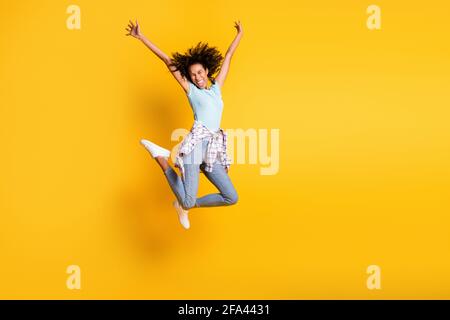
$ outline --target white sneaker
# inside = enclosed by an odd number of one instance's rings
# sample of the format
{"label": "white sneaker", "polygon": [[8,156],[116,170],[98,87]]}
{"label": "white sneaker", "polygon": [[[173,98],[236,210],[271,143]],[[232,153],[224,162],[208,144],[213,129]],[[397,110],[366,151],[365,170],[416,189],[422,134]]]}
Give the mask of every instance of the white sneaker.
{"label": "white sneaker", "polygon": [[185,229],[189,229],[190,227],[190,223],[188,217],[188,211],[182,208],[183,207],[179,204],[178,200],[174,200],[176,201],[173,201],[173,206],[174,206],[176,210],[181,224]]}
{"label": "white sneaker", "polygon": [[156,158],[157,156],[161,156],[165,158],[168,158],[170,155],[170,151],[155,144],[145,139],[141,139],[140,141],[143,146],[148,150],[153,158]]}

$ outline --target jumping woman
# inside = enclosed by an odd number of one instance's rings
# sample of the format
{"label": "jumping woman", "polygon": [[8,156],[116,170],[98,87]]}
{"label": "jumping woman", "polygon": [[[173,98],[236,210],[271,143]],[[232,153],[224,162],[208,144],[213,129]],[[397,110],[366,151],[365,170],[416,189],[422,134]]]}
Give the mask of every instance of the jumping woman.
{"label": "jumping woman", "polygon": [[[230,161],[226,154],[227,146],[227,135],[220,125],[223,107],[222,90],[230,65],[231,60],[243,34],[243,30],[240,21],[234,22],[237,34],[227,51],[224,58],[217,48],[201,42],[183,54],[177,52],[172,54],[172,59],[141,33],[137,19],[135,23],[131,21],[126,29],[129,34],[143,43],[166,64],[172,74],[184,90],[193,111],[194,121],[190,131],[184,138],[176,155],[174,166],[180,170],[180,177],[168,162],[170,151],[150,141],[142,139],[141,143],[149,152],[161,168],[176,198],[173,204],[177,212],[180,223],[185,229],[189,229],[188,209],[194,208],[232,205],[238,201],[238,195],[228,175]],[[200,170],[215,185],[219,192],[197,198]],[[217,77],[213,76],[218,72]]]}

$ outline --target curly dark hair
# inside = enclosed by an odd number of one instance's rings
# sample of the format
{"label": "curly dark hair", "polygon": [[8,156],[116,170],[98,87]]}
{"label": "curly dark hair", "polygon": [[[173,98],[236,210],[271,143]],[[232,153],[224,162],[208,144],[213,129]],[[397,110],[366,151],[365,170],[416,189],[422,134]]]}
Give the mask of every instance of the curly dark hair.
{"label": "curly dark hair", "polygon": [[170,65],[175,67],[177,72],[179,70],[182,75],[192,82],[191,78],[189,74],[189,67],[194,64],[198,63],[202,65],[204,69],[208,69],[208,77],[214,85],[215,79],[214,75],[220,68],[223,58],[222,54],[220,52],[216,47],[212,47],[205,43],[199,42],[196,46],[190,48],[183,54],[177,53],[179,52],[172,53],[172,60]]}

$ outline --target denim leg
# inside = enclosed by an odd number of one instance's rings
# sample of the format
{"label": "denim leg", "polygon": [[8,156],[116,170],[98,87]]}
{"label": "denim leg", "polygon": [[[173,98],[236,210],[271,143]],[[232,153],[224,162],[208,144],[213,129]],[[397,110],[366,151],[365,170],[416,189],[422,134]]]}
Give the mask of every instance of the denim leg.
{"label": "denim leg", "polygon": [[[202,164],[206,156],[206,151],[207,141],[206,140],[198,144],[194,150],[188,155],[183,157],[185,176],[184,180],[178,175],[172,167],[169,167],[164,173],[172,190],[177,198],[180,204],[184,209],[188,210],[193,207],[202,207],[225,206],[237,203],[238,199],[237,193],[224,167],[217,160],[215,164],[212,172],[207,172]],[[204,173],[208,180],[213,183],[220,192],[206,195],[197,199],[199,180],[199,175],[200,169]]]}
{"label": "denim leg", "polygon": [[205,170],[203,165],[199,167],[211,183],[212,182],[220,192],[206,195],[197,199],[196,207],[202,207],[225,206],[232,205],[237,203],[238,199],[238,195],[234,187],[228,174],[225,169],[220,163],[221,162],[216,161],[213,168],[213,172],[208,172]]}
{"label": "denim leg", "polygon": [[[188,155],[183,158],[185,175],[184,179],[176,173],[174,169],[170,166],[164,173],[172,190],[181,206],[186,210],[196,206],[196,201],[199,183],[199,175],[201,160],[201,144],[199,147],[195,149]],[[200,150],[200,161],[198,158],[198,150]]]}

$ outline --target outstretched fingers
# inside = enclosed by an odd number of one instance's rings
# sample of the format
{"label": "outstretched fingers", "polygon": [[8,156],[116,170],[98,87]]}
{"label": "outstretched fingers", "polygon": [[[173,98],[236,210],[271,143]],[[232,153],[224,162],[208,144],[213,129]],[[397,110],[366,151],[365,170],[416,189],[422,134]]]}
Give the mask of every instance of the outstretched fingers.
{"label": "outstretched fingers", "polygon": [[126,28],[125,29],[128,33],[124,35],[129,36],[129,35],[134,36],[134,31],[135,33],[138,29],[139,31],[139,26],[136,19],[136,26],[130,19],[129,22]]}

